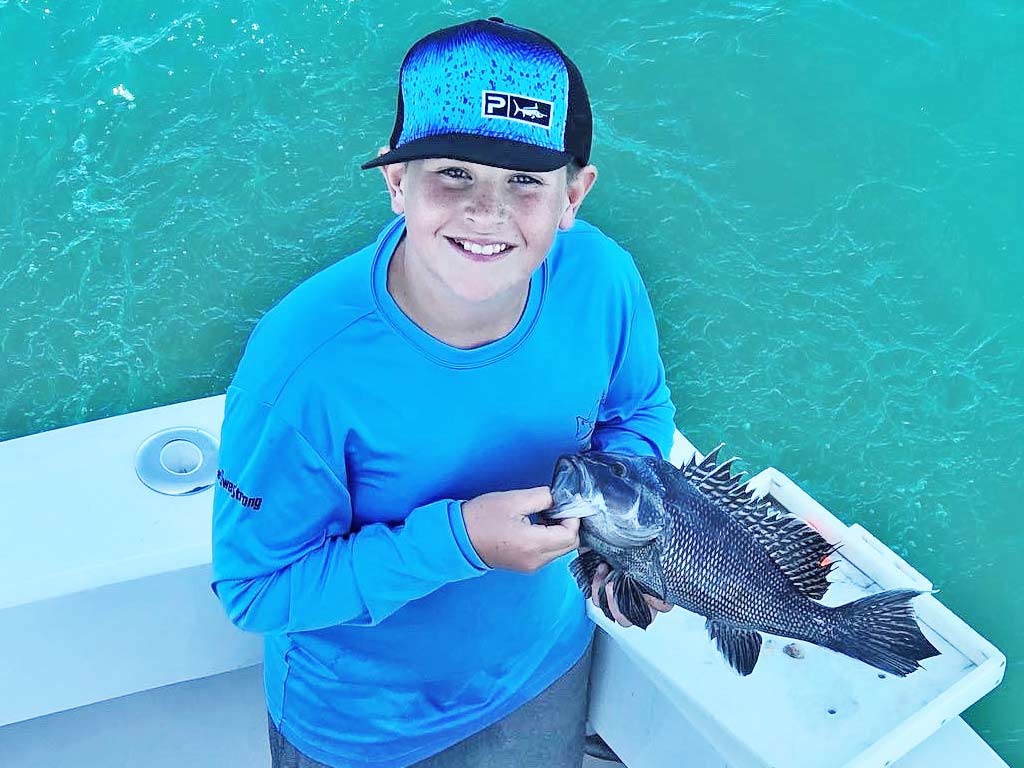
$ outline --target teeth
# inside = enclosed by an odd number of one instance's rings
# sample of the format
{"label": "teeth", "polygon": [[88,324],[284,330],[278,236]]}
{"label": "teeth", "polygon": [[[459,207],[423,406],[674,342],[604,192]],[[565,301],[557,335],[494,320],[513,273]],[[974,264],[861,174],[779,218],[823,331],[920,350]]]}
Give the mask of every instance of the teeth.
{"label": "teeth", "polygon": [[500,243],[482,245],[468,241],[456,240],[464,250],[480,255],[492,255],[502,252],[508,248],[508,244]]}

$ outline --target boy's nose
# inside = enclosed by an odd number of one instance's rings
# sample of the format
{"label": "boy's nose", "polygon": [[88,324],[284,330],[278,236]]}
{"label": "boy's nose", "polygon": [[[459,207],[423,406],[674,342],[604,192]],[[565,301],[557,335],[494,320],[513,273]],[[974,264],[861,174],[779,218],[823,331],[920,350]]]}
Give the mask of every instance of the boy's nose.
{"label": "boy's nose", "polygon": [[479,225],[491,225],[504,219],[507,214],[507,206],[498,184],[478,184],[474,185],[474,191],[467,203],[466,214],[468,219]]}

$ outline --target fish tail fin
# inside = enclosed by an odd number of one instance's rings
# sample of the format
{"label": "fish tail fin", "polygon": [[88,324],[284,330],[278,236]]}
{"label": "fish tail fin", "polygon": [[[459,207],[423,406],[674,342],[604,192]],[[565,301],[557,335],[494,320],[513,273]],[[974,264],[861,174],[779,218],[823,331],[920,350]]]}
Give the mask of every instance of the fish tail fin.
{"label": "fish tail fin", "polygon": [[874,594],[834,608],[836,621],[835,628],[838,638],[830,647],[879,669],[902,677],[920,668],[919,661],[935,656],[940,653],[923,634],[918,626],[910,600],[921,594],[920,590],[902,589]]}

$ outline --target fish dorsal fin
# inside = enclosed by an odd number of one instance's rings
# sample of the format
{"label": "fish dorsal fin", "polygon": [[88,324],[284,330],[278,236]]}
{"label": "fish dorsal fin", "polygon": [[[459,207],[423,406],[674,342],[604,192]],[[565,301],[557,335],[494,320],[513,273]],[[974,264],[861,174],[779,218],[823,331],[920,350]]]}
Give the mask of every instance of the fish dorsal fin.
{"label": "fish dorsal fin", "polygon": [[762,641],[761,635],[757,631],[737,628],[723,621],[708,619],[706,623],[706,627],[711,639],[715,641],[719,650],[736,672],[743,676],[750,675],[758,659]]}
{"label": "fish dorsal fin", "polygon": [[834,565],[827,560],[837,549],[806,523],[768,501],[756,499],[740,482],[742,474],[731,475],[729,469],[735,458],[718,465],[716,456],[723,445],[719,445],[699,464],[693,458],[681,469],[682,475],[714,504],[727,512],[751,534],[788,578],[795,588],[808,597],[817,600],[822,598],[829,586],[827,578]]}

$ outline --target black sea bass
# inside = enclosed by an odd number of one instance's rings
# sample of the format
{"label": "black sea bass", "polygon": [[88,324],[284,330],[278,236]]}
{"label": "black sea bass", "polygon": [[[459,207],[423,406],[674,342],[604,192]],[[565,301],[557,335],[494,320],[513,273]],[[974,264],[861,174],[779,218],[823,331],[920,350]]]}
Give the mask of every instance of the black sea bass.
{"label": "black sea bass", "polygon": [[651,617],[641,593],[647,593],[706,617],[709,634],[734,669],[744,676],[753,670],[761,648],[761,632],[803,640],[843,653],[900,677],[920,668],[919,661],[939,654],[919,629],[909,600],[921,593],[916,590],[895,590],[873,595],[834,608],[817,603],[828,588],[828,557],[835,549],[802,520],[755,499],[730,472],[731,460],[718,465],[716,448],[702,463],[691,462],[681,470],[655,458],[596,452],[561,457],[556,464],[552,492],[556,507],[547,514],[550,518],[580,517],[581,554],[570,566],[582,590],[589,598],[594,572],[602,561],[609,563],[617,604],[631,623],[646,628]]}

